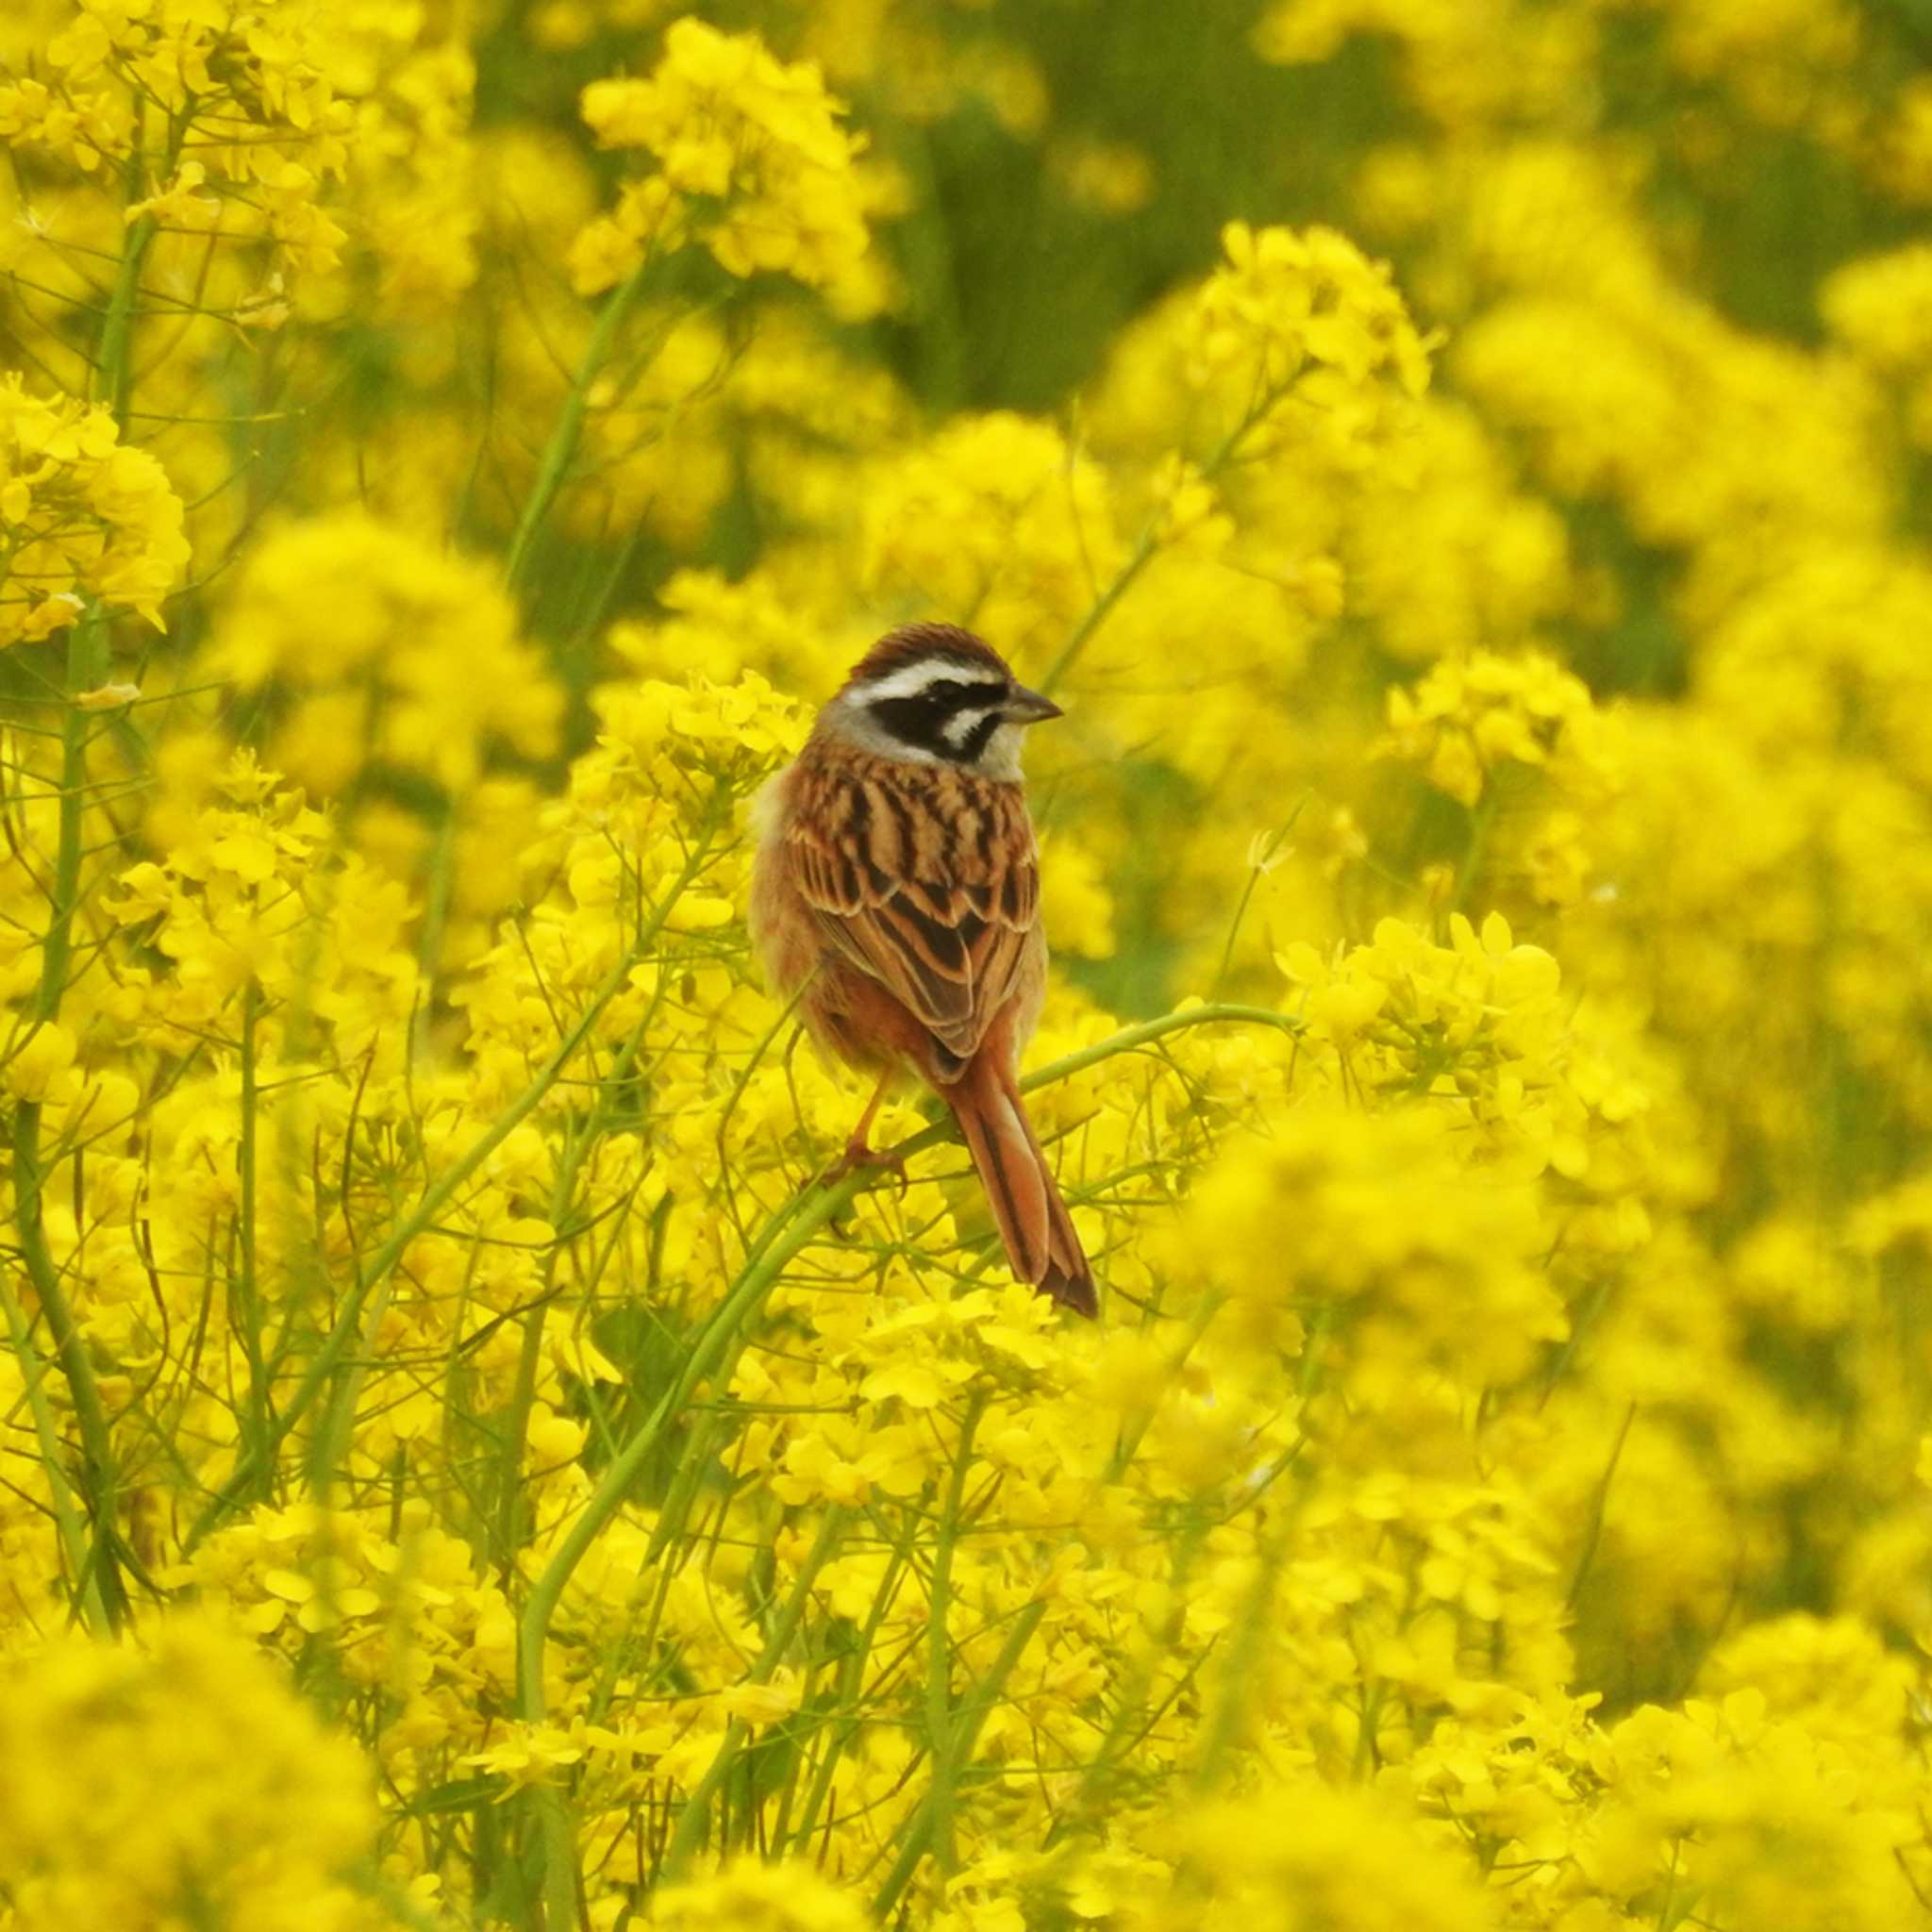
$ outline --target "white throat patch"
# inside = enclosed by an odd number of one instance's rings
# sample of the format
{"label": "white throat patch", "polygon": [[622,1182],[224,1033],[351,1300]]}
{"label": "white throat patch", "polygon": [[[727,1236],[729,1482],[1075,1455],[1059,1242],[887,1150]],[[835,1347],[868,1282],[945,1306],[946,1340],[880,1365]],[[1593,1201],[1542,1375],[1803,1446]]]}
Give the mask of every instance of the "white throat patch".
{"label": "white throat patch", "polygon": [[969,768],[995,780],[1017,783],[1022,779],[1021,750],[1024,735],[1024,726],[1007,721],[996,727],[977,760]]}

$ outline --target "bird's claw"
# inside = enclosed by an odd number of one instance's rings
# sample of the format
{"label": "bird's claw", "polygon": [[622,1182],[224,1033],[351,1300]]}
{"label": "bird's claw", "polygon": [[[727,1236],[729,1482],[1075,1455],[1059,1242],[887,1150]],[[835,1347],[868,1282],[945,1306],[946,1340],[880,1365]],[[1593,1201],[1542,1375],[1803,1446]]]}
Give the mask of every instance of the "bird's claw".
{"label": "bird's claw", "polygon": [[848,1143],[841,1156],[816,1177],[821,1186],[833,1186],[853,1174],[868,1169],[883,1169],[889,1171],[895,1176],[902,1195],[910,1185],[905,1157],[891,1152],[871,1148],[863,1140],[856,1139]]}

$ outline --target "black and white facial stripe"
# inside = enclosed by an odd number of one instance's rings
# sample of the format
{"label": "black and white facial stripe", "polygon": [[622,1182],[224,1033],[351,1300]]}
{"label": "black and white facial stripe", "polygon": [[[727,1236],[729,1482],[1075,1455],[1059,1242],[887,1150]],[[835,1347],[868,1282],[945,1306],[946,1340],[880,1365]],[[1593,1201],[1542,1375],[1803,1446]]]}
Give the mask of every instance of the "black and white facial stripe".
{"label": "black and white facial stripe", "polygon": [[909,749],[965,765],[976,764],[985,752],[1013,694],[1010,683],[975,667],[953,664],[941,659],[912,666],[883,680],[863,697],[867,709],[883,733]]}
{"label": "black and white facial stripe", "polygon": [[1025,725],[1061,714],[1054,702],[1021,686],[990,650],[966,651],[940,646],[889,660],[885,668],[859,671],[826,709],[826,721],[839,736],[860,752],[911,762],[954,764],[1000,781],[1017,782],[1020,775],[1020,746]]}

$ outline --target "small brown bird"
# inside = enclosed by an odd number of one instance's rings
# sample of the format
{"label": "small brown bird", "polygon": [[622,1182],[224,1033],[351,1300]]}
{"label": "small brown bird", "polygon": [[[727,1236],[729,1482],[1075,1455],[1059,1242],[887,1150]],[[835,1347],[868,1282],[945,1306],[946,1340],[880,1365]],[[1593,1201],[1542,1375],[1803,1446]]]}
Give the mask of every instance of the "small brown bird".
{"label": "small brown bird", "polygon": [[1047,951],[1039,915],[1038,858],[1019,765],[1023,727],[1061,714],[1053,701],[1022,686],[987,642],[955,625],[919,623],[880,639],[824,708],[800,757],[771,781],[760,800],[750,928],[774,987],[787,996],[803,990],[799,1008],[813,1038],[856,1069],[882,1076],[848,1143],[840,1172],[876,1159],[865,1139],[880,1102],[906,1067],[917,1073],[952,1108],[982,1182],[1015,1274],[1082,1315],[1098,1314],[1091,1271],[1018,1092],[1017,1057],[1036,1025],[1044,994]]}

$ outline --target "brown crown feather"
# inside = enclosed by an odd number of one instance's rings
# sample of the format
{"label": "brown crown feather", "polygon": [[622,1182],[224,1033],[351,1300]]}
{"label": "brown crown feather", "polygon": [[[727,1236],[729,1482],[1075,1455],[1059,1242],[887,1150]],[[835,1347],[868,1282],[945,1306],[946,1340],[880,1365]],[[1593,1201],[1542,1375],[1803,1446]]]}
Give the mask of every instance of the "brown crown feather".
{"label": "brown crown feather", "polygon": [[935,656],[950,658],[964,667],[992,672],[1010,680],[1012,675],[1008,666],[986,641],[958,625],[937,622],[923,622],[901,625],[882,636],[848,675],[847,685],[865,682],[886,675],[917,658]]}

